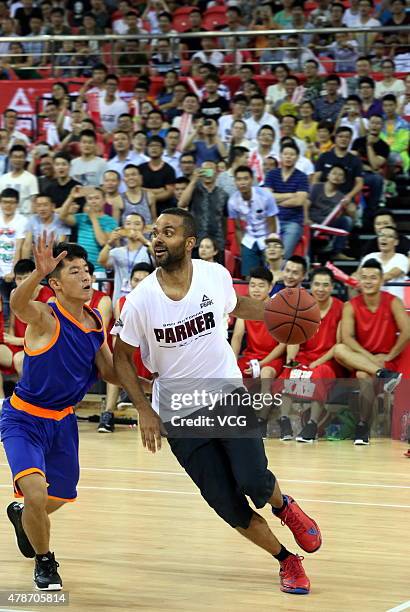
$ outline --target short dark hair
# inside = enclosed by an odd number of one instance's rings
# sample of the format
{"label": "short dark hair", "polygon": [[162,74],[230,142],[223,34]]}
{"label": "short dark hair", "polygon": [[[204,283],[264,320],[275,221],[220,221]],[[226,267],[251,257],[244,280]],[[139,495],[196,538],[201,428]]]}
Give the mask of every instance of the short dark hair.
{"label": "short dark hair", "polygon": [[292,262],[298,264],[300,264],[302,267],[305,274],[306,272],[308,267],[307,265],[307,261],[304,257],[297,255],[293,255],[287,259],[286,263],[288,262]]}
{"label": "short dark hair", "polygon": [[71,161],[71,157],[66,153],[62,151],[58,152],[56,152],[53,157],[54,160],[61,158],[68,162],[70,165]]}
{"label": "short dark hair", "polygon": [[188,157],[188,156],[193,158],[194,162],[196,161],[196,157],[194,152],[187,152],[189,151],[182,153],[180,157],[180,161],[181,163],[182,159]]}
{"label": "short dark hair", "polygon": [[[395,95],[393,94],[386,94],[382,99],[382,103],[385,101],[392,101],[395,103],[397,103],[397,99]],[[16,144],[15,146],[17,146]]]}
{"label": "short dark hair", "polygon": [[139,262],[134,265],[132,269],[130,274],[130,278],[132,278],[135,272],[141,271],[145,272],[149,272],[147,273],[150,274],[154,271],[154,267],[150,264],[146,262]]}
{"label": "short dark hair", "polygon": [[343,165],[336,163],[330,167],[329,173],[332,169],[337,168],[343,171],[346,176],[347,172],[347,169]]}
{"label": "short dark hair", "polygon": [[376,259],[372,258],[365,261],[365,262],[361,264],[359,269],[366,268],[371,268],[376,269],[380,271],[380,274],[383,274],[383,272],[381,264]]}
{"label": "short dark hair", "polygon": [[262,266],[257,266],[259,267],[255,267],[250,270],[249,275],[250,279],[254,278],[266,281],[269,285],[271,285],[273,281],[273,277],[272,272],[268,269]]}
{"label": "short dark hair", "polygon": [[339,76],[335,74],[331,74],[325,78],[325,83],[332,82],[337,82],[338,85],[342,84]]}
{"label": "short dark hair", "polygon": [[19,192],[16,190],[12,188],[5,188],[0,194],[0,199],[6,198],[15,199],[18,204],[19,200]]}
{"label": "short dark hair", "polygon": [[166,144],[163,138],[159,136],[155,136],[155,135],[148,139],[147,146],[148,147],[150,146],[148,145],[155,143],[160,144],[164,149],[166,146]]}
{"label": "short dark hair", "polygon": [[283,143],[281,140],[280,152],[282,153],[283,152],[285,148],[290,148],[294,150],[299,156],[300,152],[299,148],[293,139],[283,139]]}
{"label": "short dark hair", "polygon": [[126,165],[123,170],[123,174],[126,170],[133,168],[131,169],[137,169],[139,173],[140,171],[139,167],[135,164],[130,163]]}
{"label": "short dark hair", "polygon": [[320,121],[319,122],[317,129],[325,129],[329,131],[332,135],[334,129],[334,125],[331,121],[327,119],[324,119]]}
{"label": "short dark hair", "polygon": [[86,137],[92,138],[94,141],[95,143],[97,139],[94,131],[89,129],[87,129],[81,131],[79,137],[81,141],[81,138]]}
{"label": "short dark hair", "polygon": [[27,155],[27,151],[26,147],[20,144],[14,144],[10,149],[9,153],[10,157],[14,152],[24,152],[25,155]]}
{"label": "short dark hair", "polygon": [[253,170],[248,166],[242,165],[235,169],[234,174],[235,178],[240,172],[244,172],[248,173],[252,178],[254,175]]}
{"label": "short dark hair", "polygon": [[190,181],[184,176],[180,176],[175,179],[175,185],[180,184],[184,184],[188,185]]}
{"label": "short dark hair", "polygon": [[109,80],[114,80],[118,83],[119,83],[119,79],[117,75],[112,73],[108,74],[107,75],[105,78],[105,82],[107,82]]}
{"label": "short dark hair", "polygon": [[374,220],[379,216],[386,215],[392,218],[392,219],[396,224],[396,220],[392,212],[387,208],[380,208],[376,210],[373,216],[373,220]]}
{"label": "short dark hair", "polygon": [[53,257],[55,258],[59,255],[64,251],[67,251],[67,255],[62,259],[54,270],[49,274],[49,278],[54,277],[59,277],[61,269],[64,267],[64,261],[72,261],[77,258],[82,259],[89,264],[88,259],[88,254],[86,250],[81,246],[76,243],[68,242],[61,242],[54,245],[53,250]]}
{"label": "short dark hair", "polygon": [[199,242],[199,245],[204,239],[211,241],[212,244],[216,252],[219,252],[220,249],[219,248],[216,240],[212,237],[208,235],[204,235]]}
{"label": "short dark hair", "polygon": [[31,273],[35,270],[35,264],[33,260],[29,259],[19,259],[14,266],[13,271],[15,276],[20,275]]}
{"label": "short dark hair", "polygon": [[362,84],[366,84],[370,86],[373,89],[375,89],[375,81],[370,77],[360,77],[358,83],[358,84],[359,89]]}
{"label": "short dark hair", "polygon": [[316,275],[327,275],[330,279],[333,285],[335,281],[334,273],[328,268],[324,266],[323,266],[315,268],[311,273],[311,277],[310,280],[312,283]]}
{"label": "short dark hair", "polygon": [[353,131],[350,127],[346,126],[341,126],[337,128],[335,134],[336,136],[341,133],[345,132],[349,132],[351,136],[353,135]]}
{"label": "short dark hair", "polygon": [[167,208],[162,211],[161,214],[162,215],[166,214],[182,218],[184,229],[185,237],[193,237],[197,238],[198,236],[197,224],[195,219],[193,215],[187,209],[175,208]]}
{"label": "short dark hair", "polygon": [[[95,64],[92,69],[92,73],[93,72],[97,70],[102,70],[108,73],[108,69],[106,65],[104,63],[100,62],[100,63]],[[65,14],[63,10],[63,15]]]}
{"label": "short dark hair", "polygon": [[166,136],[167,136],[171,133],[175,133],[179,135],[181,133],[179,129],[175,127],[170,127],[167,132]]}

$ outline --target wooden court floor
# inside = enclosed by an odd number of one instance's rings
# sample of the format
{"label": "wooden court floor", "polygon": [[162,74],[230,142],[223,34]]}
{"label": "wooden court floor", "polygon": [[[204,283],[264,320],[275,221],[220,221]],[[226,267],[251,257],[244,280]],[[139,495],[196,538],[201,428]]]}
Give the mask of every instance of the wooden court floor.
{"label": "wooden court floor", "polygon": [[[71,594],[69,612],[126,611],[231,612],[272,611],[375,612],[391,610],[410,600],[410,460],[403,457],[405,444],[388,440],[375,440],[370,447],[354,447],[351,442],[321,442],[311,445],[265,441],[270,466],[280,481],[283,491],[291,493],[320,524],[324,540],[321,550],[305,559],[305,567],[313,584],[309,596],[285,595],[278,590],[277,563],[223,523],[205,504],[164,443],[163,451],[154,456],[143,449],[136,429],[118,427],[114,435],[97,434],[93,424],[83,422],[80,426],[82,472],[77,503],[69,504],[52,516],[52,547],[59,562],[65,589]],[[0,533],[0,590],[31,590],[32,562],[21,557],[16,549],[13,532],[3,510],[11,500],[10,477],[2,449],[0,455],[0,506],[3,512]],[[272,517],[267,507],[262,512],[285,545],[294,552],[298,550],[289,530]],[[41,609],[34,606],[22,606],[23,611]]]}

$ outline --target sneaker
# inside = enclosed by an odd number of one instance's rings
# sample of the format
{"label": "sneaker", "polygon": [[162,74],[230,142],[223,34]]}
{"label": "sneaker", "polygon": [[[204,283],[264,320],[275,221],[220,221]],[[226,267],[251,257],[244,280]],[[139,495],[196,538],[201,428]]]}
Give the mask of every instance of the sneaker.
{"label": "sneaker", "polygon": [[388,393],[392,393],[401,381],[402,377],[402,373],[392,371],[388,369],[382,368],[377,371],[376,377],[383,382],[383,390]]}
{"label": "sneaker", "polygon": [[313,421],[309,421],[303,428],[296,438],[296,441],[304,443],[313,443],[316,438],[318,429],[317,424]]}
{"label": "sneaker", "polygon": [[124,410],[133,406],[133,405],[125,390],[122,390],[120,394],[119,402],[117,404],[117,409],[120,410]]}
{"label": "sneaker", "polygon": [[301,562],[304,558],[298,555],[290,554],[285,560],[280,562],[280,569],[279,573],[280,581],[280,589],[284,592],[294,594],[308,594],[310,590],[310,582],[308,577],[307,577]]}
{"label": "sneaker", "polygon": [[55,559],[53,552],[50,557],[46,555],[40,560],[36,557],[34,573],[34,582],[37,590],[51,590],[56,591],[62,589],[62,580],[57,570],[60,564]]}
{"label": "sneaker", "polygon": [[293,438],[293,432],[290,420],[288,417],[282,417],[279,419],[280,431],[280,439],[281,441],[285,441],[292,440]]}
{"label": "sneaker", "polygon": [[98,428],[98,432],[101,433],[113,433],[114,431],[114,414],[109,411],[105,411],[101,413],[100,422]]}
{"label": "sneaker", "polygon": [[283,496],[287,503],[286,507],[280,512],[271,511],[281,520],[281,524],[287,526],[292,532],[296,542],[305,552],[312,553],[317,551],[320,547],[322,543],[321,533],[316,522],[307,515],[300,507],[290,495]]}
{"label": "sneaker", "polygon": [[35,558],[35,552],[24,530],[22,523],[22,515],[24,506],[22,503],[12,502],[7,508],[7,515],[15,530],[16,542],[19,549],[25,558]]}
{"label": "sneaker", "polygon": [[354,445],[369,445],[369,427],[367,423],[359,423],[356,427],[354,442]]}

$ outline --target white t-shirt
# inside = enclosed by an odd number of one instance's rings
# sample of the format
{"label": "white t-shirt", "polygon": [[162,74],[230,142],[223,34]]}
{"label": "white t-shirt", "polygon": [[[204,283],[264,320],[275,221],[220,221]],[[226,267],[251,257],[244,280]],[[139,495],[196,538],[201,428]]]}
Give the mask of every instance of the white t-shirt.
{"label": "white t-shirt", "polygon": [[91,186],[96,187],[101,185],[103,181],[103,175],[107,168],[107,162],[102,158],[97,156],[88,160],[83,160],[81,156],[73,159],[71,163],[70,172],[70,176],[84,186]]}
{"label": "white t-shirt", "polygon": [[16,213],[12,219],[6,222],[4,218],[3,214],[0,210],[0,278],[3,278],[7,274],[11,273],[13,269],[13,261],[16,249],[16,241],[25,238],[27,224],[27,220],[23,215]]}
{"label": "white t-shirt", "polygon": [[[153,387],[153,408],[163,416],[172,403],[172,395],[178,392],[194,394],[195,389],[204,389],[215,392],[219,390],[222,383],[236,388],[242,385],[242,377],[233,351],[226,338],[225,316],[234,310],[237,300],[230,274],[222,265],[198,260],[192,260],[193,274],[190,288],[183,300],[175,301],[166,296],[157,279],[157,271],[148,276],[128,295],[119,321],[114,325],[112,333],[120,336],[123,341],[140,349],[143,363],[152,372],[158,374]],[[200,402],[184,407],[184,415],[189,414],[208,404]]]}
{"label": "white t-shirt", "polygon": [[[367,255],[362,259],[361,264],[370,259],[375,259],[382,265],[383,274],[385,274],[394,268],[398,268],[403,271],[403,275],[394,279],[390,282],[405,282],[409,268],[409,259],[403,254],[397,253],[387,262],[381,261],[381,252],[374,252]],[[383,290],[384,290],[398,297],[403,300],[405,286],[392,286],[388,284],[383,286]]]}
{"label": "white t-shirt", "polygon": [[99,107],[102,127],[108,132],[112,132],[117,126],[118,117],[124,113],[128,113],[128,107],[127,103],[120,99],[116,99],[113,103],[109,104],[105,103],[105,98],[102,96],[99,101]]}
{"label": "white t-shirt", "polygon": [[0,177],[0,192],[7,188],[12,188],[19,192],[19,200],[18,211],[23,214],[28,215],[32,213],[32,196],[39,194],[38,182],[36,177],[28,171],[24,171],[20,176],[13,176],[11,171],[1,176]]}
{"label": "white t-shirt", "polygon": [[395,80],[392,84],[388,85],[381,81],[376,82],[375,93],[375,98],[381,99],[388,94],[392,94],[396,96],[396,97],[404,94],[405,90],[405,85],[403,80],[399,79],[395,79]]}
{"label": "white t-shirt", "polygon": [[[60,137],[55,123],[50,121],[46,121],[45,123],[46,137],[48,144],[53,147],[61,143]],[[72,124],[71,118],[65,115],[63,123],[63,130],[70,132]]]}

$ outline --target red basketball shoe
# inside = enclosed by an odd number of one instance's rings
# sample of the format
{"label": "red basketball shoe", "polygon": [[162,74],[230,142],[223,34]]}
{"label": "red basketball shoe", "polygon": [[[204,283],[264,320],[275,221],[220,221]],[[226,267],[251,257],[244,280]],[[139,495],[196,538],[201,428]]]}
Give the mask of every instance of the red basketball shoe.
{"label": "red basketball shoe", "polygon": [[297,555],[292,554],[280,563],[280,570],[279,574],[280,578],[280,589],[284,592],[294,594],[308,594],[310,590],[310,582],[308,577],[307,577],[301,562],[304,558]]}
{"label": "red basketball shoe", "polygon": [[317,523],[304,512],[291,496],[285,495],[284,497],[288,503],[282,512],[274,513],[281,521],[282,525],[287,525],[292,532],[298,546],[308,553],[312,553],[318,550],[322,543],[321,533]]}

